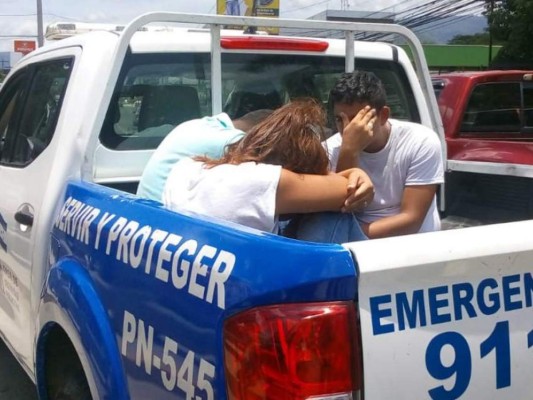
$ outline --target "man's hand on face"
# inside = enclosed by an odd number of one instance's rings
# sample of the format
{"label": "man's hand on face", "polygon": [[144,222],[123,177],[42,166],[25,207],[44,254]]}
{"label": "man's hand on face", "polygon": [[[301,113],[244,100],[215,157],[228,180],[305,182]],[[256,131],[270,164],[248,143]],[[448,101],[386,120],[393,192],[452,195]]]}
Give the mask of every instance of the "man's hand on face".
{"label": "man's hand on face", "polygon": [[343,145],[357,152],[364,150],[372,141],[374,136],[374,125],[377,121],[377,111],[369,106],[366,106],[359,110],[359,111],[351,120],[345,112],[340,112],[339,116],[342,121],[342,135]]}

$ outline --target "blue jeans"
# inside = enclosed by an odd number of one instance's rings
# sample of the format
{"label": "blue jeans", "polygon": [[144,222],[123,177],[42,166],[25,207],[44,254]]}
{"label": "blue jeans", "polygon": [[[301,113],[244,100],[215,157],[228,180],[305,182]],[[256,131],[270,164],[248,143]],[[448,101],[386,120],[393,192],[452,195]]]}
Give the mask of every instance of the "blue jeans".
{"label": "blue jeans", "polygon": [[344,243],[369,239],[363,232],[357,219],[352,213],[328,212],[319,212],[321,213],[303,214],[292,219],[282,231],[283,235],[306,241],[326,243]]}
{"label": "blue jeans", "polygon": [[226,15],[234,15],[239,16],[241,15],[240,10],[240,5],[238,0],[227,0],[226,3]]}

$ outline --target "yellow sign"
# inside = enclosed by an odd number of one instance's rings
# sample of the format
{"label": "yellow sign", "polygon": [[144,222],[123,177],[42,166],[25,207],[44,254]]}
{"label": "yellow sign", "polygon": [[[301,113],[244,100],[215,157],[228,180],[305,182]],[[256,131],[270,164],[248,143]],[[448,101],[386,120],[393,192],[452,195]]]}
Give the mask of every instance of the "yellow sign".
{"label": "yellow sign", "polygon": [[[275,18],[279,17],[279,6],[280,0],[217,0],[217,15],[224,15],[247,16],[268,17]],[[266,28],[259,27],[258,30],[265,30],[271,34],[279,34],[279,28],[266,27]],[[226,28],[239,29],[243,28],[239,26],[229,26]]]}

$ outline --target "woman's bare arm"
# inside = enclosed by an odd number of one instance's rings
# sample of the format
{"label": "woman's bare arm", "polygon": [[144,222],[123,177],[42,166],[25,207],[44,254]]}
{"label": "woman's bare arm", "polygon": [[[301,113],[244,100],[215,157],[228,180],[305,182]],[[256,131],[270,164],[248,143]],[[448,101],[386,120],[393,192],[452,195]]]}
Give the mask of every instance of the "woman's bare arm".
{"label": "woman's bare arm", "polygon": [[350,210],[354,210],[354,196],[357,202],[371,201],[373,194],[373,187],[368,177],[357,168],[336,174],[324,175],[317,175],[297,174],[288,170],[282,169],[276,197],[276,214],[307,213],[326,211],[341,211],[349,202]]}

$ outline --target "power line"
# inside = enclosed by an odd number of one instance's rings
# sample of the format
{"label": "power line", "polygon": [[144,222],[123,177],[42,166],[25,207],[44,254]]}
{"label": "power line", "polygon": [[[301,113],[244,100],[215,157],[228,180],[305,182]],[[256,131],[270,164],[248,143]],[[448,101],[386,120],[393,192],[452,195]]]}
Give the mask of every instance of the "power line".
{"label": "power line", "polygon": [[34,14],[0,14],[0,17],[21,17],[36,16],[36,13],[32,13]]}
{"label": "power line", "polygon": [[0,35],[0,40],[8,40],[8,38],[26,37],[30,37],[34,38],[38,35]]}
{"label": "power line", "polygon": [[461,16],[456,19],[452,20],[443,21],[421,29],[416,32],[420,33],[426,33],[445,26],[452,25],[456,25],[456,24],[465,20],[469,18],[471,16],[465,15],[467,16]]}
{"label": "power line", "polygon": [[[404,11],[396,15],[396,22],[411,29],[427,25],[433,25],[440,22],[447,17],[458,16],[465,12],[471,13],[484,7],[476,0],[444,1],[433,0]],[[384,35],[378,34],[373,34],[365,38],[375,40]],[[420,29],[416,31],[420,32]]]}
{"label": "power line", "polygon": [[44,15],[48,16],[52,16],[58,18],[69,20],[76,21],[80,21],[81,23],[81,20],[82,19],[78,18],[63,16],[51,13],[45,13]]}
{"label": "power line", "polygon": [[284,11],[284,14],[290,13],[304,9],[310,8],[321,4],[328,3],[329,3],[330,0],[322,0],[303,7],[296,8],[286,11]]}
{"label": "power line", "polygon": [[421,11],[398,21],[403,25],[410,27],[415,27],[427,24],[439,20],[444,17],[455,16],[460,12],[471,11],[479,7],[477,0],[465,0],[457,2],[444,4],[436,6],[428,12]]}
{"label": "power line", "polygon": [[[32,14],[0,14],[0,17],[34,17],[38,14],[34,13]],[[43,15],[55,17],[64,19],[73,20],[80,20],[80,18],[76,18],[64,16],[59,15],[51,13],[43,13]]]}

